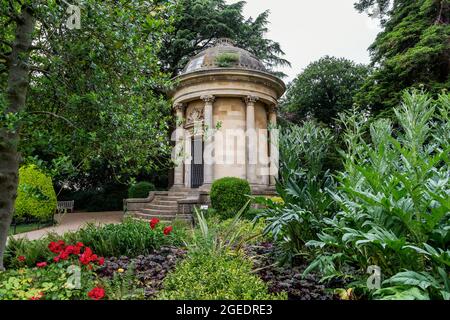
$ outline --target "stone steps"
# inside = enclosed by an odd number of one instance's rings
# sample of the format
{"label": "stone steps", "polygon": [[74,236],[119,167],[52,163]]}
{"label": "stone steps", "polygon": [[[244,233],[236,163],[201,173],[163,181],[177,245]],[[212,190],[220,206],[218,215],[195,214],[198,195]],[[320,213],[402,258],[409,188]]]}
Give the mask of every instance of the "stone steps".
{"label": "stone steps", "polygon": [[177,212],[177,210],[160,210],[149,208],[150,209],[144,208],[146,209],[142,209],[139,211],[145,214],[150,216],[159,215],[169,215],[176,214]]}
{"label": "stone steps", "polygon": [[151,204],[167,206],[177,205],[177,201],[173,200],[153,200]]}
{"label": "stone steps", "polygon": [[155,192],[153,200],[149,203],[146,203],[143,208],[136,211],[129,211],[128,215],[133,218],[147,221],[153,218],[158,218],[160,221],[169,223],[174,220],[180,220],[192,223],[193,219],[192,215],[188,214],[178,214],[178,201],[188,198],[191,193],[187,191],[181,190],[175,191],[163,191]]}
{"label": "stone steps", "polygon": [[178,207],[178,206],[176,202],[170,205],[166,205],[154,204],[153,202],[145,206],[145,209],[161,210],[170,211],[177,211]]}
{"label": "stone steps", "polygon": [[192,215],[180,214],[175,214],[153,215],[148,215],[144,213],[140,212],[129,212],[129,216],[135,219],[137,219],[143,221],[148,221],[153,218],[157,218],[161,221],[159,222],[168,223],[172,222],[175,220],[184,221],[190,223],[192,223],[193,219]]}

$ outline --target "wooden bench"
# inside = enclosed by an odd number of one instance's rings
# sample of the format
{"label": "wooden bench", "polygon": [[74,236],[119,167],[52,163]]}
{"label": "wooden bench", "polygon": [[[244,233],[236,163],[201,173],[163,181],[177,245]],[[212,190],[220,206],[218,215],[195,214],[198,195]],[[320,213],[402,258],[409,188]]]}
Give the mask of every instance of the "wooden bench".
{"label": "wooden bench", "polygon": [[57,204],[57,211],[58,213],[62,213],[69,210],[72,212],[74,211],[74,200],[70,201],[58,201]]}

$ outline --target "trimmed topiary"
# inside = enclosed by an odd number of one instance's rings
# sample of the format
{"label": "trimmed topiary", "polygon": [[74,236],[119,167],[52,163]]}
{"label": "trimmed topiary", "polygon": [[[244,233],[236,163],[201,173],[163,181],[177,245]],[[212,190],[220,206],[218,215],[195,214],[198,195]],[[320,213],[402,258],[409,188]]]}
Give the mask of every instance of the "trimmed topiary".
{"label": "trimmed topiary", "polygon": [[24,166],[19,169],[19,176],[18,195],[15,204],[15,219],[22,220],[32,218],[44,221],[49,220],[56,210],[57,204],[56,194],[54,190],[51,177],[47,176],[34,165],[27,165],[29,166]]}
{"label": "trimmed topiary", "polygon": [[[249,183],[245,180],[234,177],[225,177],[214,182],[211,188],[210,196],[212,208],[216,210],[219,216],[223,219],[229,219],[236,215],[243,206],[247,203],[249,199],[247,196],[251,194],[251,189]],[[243,214],[244,216],[249,208],[248,206]]]}
{"label": "trimmed topiary", "polygon": [[152,191],[155,191],[155,187],[152,183],[143,181],[145,182],[140,182],[133,185],[129,188],[128,193],[129,198],[146,198],[150,195],[148,194]]}

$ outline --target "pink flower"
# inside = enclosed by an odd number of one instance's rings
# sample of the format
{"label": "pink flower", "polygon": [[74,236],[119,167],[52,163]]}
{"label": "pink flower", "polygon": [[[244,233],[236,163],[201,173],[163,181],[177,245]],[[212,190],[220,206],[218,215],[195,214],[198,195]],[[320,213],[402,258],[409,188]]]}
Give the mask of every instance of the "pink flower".
{"label": "pink flower", "polygon": [[43,268],[47,266],[47,262],[39,262],[35,265],[39,268]]}

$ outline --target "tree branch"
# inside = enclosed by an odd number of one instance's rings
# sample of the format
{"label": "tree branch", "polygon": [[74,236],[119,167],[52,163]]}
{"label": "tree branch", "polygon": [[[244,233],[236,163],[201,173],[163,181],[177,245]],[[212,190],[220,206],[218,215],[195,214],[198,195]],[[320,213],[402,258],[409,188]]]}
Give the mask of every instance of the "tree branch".
{"label": "tree branch", "polygon": [[71,121],[64,117],[51,112],[45,111],[37,111],[33,112],[28,112],[31,114],[42,114],[49,115],[62,120],[69,124],[70,126],[75,128],[76,127],[74,123],[71,122]]}

